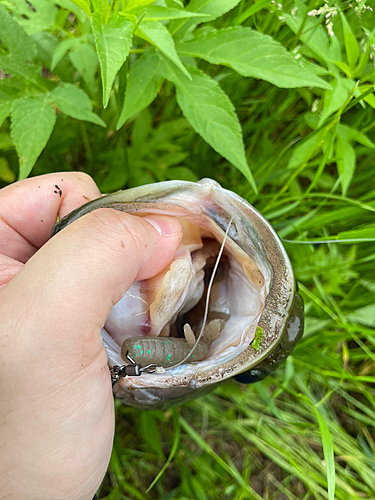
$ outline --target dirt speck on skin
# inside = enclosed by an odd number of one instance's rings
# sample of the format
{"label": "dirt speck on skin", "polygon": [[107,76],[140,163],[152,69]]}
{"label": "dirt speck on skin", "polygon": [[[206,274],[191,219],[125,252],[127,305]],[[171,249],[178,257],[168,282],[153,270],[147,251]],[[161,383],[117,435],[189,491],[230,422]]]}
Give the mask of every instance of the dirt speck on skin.
{"label": "dirt speck on skin", "polygon": [[44,222],[44,220],[41,220],[41,222]]}
{"label": "dirt speck on skin", "polygon": [[83,198],[87,200],[88,201],[90,201],[90,198],[84,195],[83,194]]}
{"label": "dirt speck on skin", "polygon": [[57,189],[53,191],[55,192],[53,193],[59,194],[59,195],[61,199],[62,194],[62,190],[60,189],[58,185],[53,186]]}
{"label": "dirt speck on skin", "polygon": [[121,247],[123,247],[124,249],[125,245],[122,239],[121,241]]}

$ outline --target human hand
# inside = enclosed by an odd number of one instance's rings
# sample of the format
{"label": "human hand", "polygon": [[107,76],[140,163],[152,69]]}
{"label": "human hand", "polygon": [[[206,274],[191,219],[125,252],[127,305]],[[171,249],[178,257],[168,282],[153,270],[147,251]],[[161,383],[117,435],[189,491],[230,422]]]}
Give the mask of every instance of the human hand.
{"label": "human hand", "polygon": [[0,191],[0,363],[0,500],[91,500],[105,474],[111,453],[114,428],[113,396],[106,352],[102,343],[100,331],[111,309],[135,280],[147,279],[162,271],[172,259],[182,238],[182,227],[176,218],[161,216],[151,216],[145,219],[108,209],[100,209],[84,216],[49,240],[50,233],[57,216],[62,217],[88,200],[101,196],[91,177],[78,173],[61,173],[32,178],[9,186]]}

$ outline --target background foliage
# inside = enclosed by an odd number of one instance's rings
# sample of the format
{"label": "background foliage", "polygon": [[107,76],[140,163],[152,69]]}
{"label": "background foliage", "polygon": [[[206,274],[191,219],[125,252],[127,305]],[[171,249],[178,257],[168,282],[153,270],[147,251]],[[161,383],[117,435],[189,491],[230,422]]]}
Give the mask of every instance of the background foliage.
{"label": "background foliage", "polygon": [[[91,174],[104,192],[167,179],[197,180],[209,176],[250,201],[269,219],[283,240],[292,261],[306,307],[306,330],[303,340],[273,378],[248,387],[230,383],[219,388],[213,394],[169,411],[140,412],[117,404],[117,432],[111,463],[99,495],[104,499],[262,499],[272,500],[375,499],[374,423],[375,419],[375,362],[374,181],[375,177],[374,88],[375,27],[374,1],[287,0],[281,4],[274,1],[202,0],[117,1],[85,0],[0,0],[0,188],[18,178],[62,170],[81,170]],[[164,465],[165,471],[149,489]]]}

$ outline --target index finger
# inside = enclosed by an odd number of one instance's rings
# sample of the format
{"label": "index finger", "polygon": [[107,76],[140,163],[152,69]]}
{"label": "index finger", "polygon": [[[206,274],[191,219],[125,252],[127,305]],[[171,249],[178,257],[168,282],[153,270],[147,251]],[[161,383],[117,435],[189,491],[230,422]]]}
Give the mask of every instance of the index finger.
{"label": "index finger", "polygon": [[101,195],[98,188],[90,176],[79,172],[65,172],[44,175],[27,179],[8,186],[0,191],[0,254],[25,263],[50,237],[52,228],[56,221],[57,217],[61,218],[72,210]]}

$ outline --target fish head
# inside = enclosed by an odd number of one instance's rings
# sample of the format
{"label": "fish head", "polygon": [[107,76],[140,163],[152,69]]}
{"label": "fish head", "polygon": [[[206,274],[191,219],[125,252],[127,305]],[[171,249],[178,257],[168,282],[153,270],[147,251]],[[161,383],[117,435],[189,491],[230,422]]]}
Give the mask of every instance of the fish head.
{"label": "fish head", "polygon": [[[53,235],[83,215],[99,208],[111,208],[139,216],[151,214],[163,214],[177,217],[183,226],[184,236],[173,260],[163,272],[153,278],[133,283],[129,290],[113,308],[102,330],[103,343],[107,349],[109,367],[123,365],[125,361],[121,355],[121,345],[128,339],[138,338],[142,340],[134,349],[135,361],[140,364],[153,363],[157,348],[142,349],[147,339],[156,339],[167,347],[183,334],[186,323],[198,334],[205,311],[209,321],[220,319],[220,331],[208,346],[205,358],[198,361],[167,363],[169,355],[158,357],[159,372],[121,378],[114,386],[114,392],[124,403],[141,408],[164,408],[206,393],[232,377],[243,383],[257,382],[271,373],[286,359],[303,334],[303,302],[297,291],[291,263],[279,238],[265,218],[251,205],[236,194],[221,187],[215,180],[204,179],[196,183],[181,181],[168,181],[117,192],[92,201],[73,211],[55,225]],[[223,242],[223,251],[212,284],[210,295],[206,291]]]}

